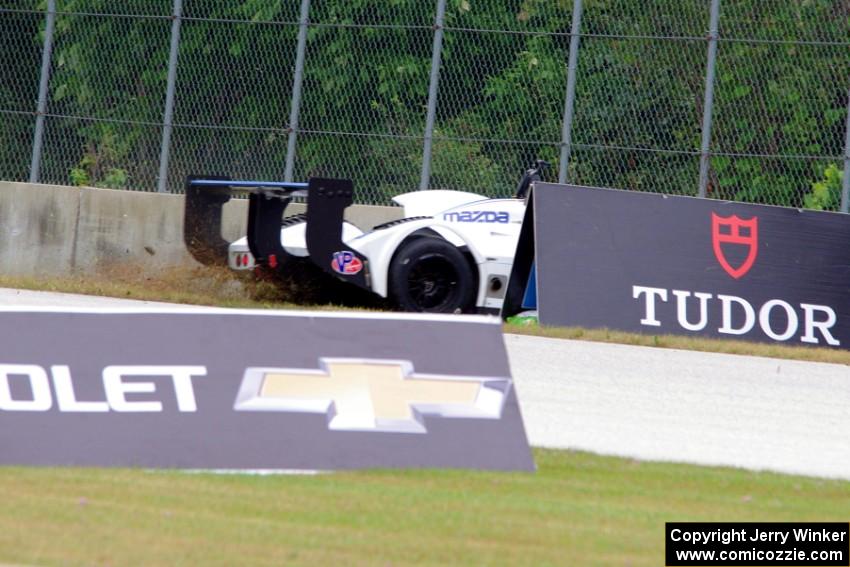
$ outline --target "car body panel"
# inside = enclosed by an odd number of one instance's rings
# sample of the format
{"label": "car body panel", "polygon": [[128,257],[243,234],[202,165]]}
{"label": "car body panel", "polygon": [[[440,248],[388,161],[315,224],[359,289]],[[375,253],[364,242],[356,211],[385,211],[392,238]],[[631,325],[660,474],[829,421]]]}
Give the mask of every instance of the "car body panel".
{"label": "car body panel", "polygon": [[[469,254],[477,274],[478,284],[475,304],[478,309],[498,309],[502,303],[525,210],[525,202],[520,199],[490,199],[474,193],[443,190],[429,190],[399,195],[393,199],[403,206],[407,217],[425,217],[404,219],[364,232],[348,222],[343,223],[342,240],[346,245],[369,259],[371,276],[370,285],[373,292],[382,297],[387,297],[389,288],[388,275],[395,254],[408,239],[423,235],[442,238]],[[281,242],[285,250],[294,256],[305,257],[309,255],[305,239],[306,221],[301,221],[281,229]],[[256,267],[245,237],[230,243],[228,258],[229,267],[236,270],[246,270]]]}

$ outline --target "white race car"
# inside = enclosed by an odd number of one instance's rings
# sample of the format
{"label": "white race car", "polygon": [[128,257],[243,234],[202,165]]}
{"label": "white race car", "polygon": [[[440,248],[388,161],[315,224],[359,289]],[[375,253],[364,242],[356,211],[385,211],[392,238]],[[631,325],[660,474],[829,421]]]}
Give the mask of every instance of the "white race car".
{"label": "white race car", "polygon": [[[538,180],[545,162],[540,161],[522,177],[516,198],[490,199],[474,193],[444,190],[417,191],[396,196],[392,200],[403,207],[404,218],[379,225],[365,232],[343,219],[344,210],[352,203],[353,186],[350,180],[313,178],[307,183],[263,182],[191,177],[186,182],[185,244],[196,259],[206,264],[226,262],[234,270],[270,269],[293,275],[307,262],[320,267],[325,273],[389,299],[405,311],[453,313],[466,312],[497,312],[503,304],[525,210],[525,194],[531,182]],[[249,193],[248,236],[227,244],[219,235],[222,205],[236,192]],[[284,210],[294,196],[307,196],[307,213],[284,218]]]}

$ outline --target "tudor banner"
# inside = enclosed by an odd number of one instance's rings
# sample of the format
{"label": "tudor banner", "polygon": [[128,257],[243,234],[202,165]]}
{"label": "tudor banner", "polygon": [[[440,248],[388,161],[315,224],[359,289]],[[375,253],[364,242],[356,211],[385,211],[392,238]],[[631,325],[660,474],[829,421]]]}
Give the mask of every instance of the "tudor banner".
{"label": "tudor banner", "polygon": [[686,197],[551,184],[534,185],[535,251],[539,316],[541,324],[615,329],[652,333],[696,334],[726,338],[738,338],[789,344],[850,348],[850,215]]}
{"label": "tudor banner", "polygon": [[224,310],[37,310],[0,309],[0,465],[52,465],[168,467],[199,469],[301,469],[324,470],[375,467],[449,467],[508,470],[534,470],[522,422],[498,320],[490,317],[422,316],[387,314],[349,314]]}

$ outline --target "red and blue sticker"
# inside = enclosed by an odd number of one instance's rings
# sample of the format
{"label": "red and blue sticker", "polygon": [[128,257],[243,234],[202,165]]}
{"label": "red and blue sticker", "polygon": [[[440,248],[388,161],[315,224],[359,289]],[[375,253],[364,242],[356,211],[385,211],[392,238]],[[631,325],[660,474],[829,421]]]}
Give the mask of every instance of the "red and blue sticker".
{"label": "red and blue sticker", "polygon": [[359,273],[363,267],[362,261],[352,252],[347,250],[333,252],[333,259],[331,263],[332,269],[336,272],[343,275],[353,275]]}

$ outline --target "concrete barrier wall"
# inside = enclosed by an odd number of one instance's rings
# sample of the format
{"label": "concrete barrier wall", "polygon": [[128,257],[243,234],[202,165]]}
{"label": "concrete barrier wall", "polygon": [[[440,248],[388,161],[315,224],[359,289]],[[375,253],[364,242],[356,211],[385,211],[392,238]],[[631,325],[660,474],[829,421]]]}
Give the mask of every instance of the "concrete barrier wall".
{"label": "concrete barrier wall", "polygon": [[[8,275],[56,275],[92,271],[118,264],[132,264],[142,271],[153,271],[171,266],[196,265],[183,244],[184,196],[82,187],[72,187],[6,182],[0,182],[0,273]],[[349,208],[347,219],[365,230],[378,223],[402,217],[401,208],[357,205]],[[233,240],[245,234],[247,219],[247,200],[233,200],[224,207],[222,234],[227,240]],[[304,205],[291,205],[292,212],[303,212]]]}

